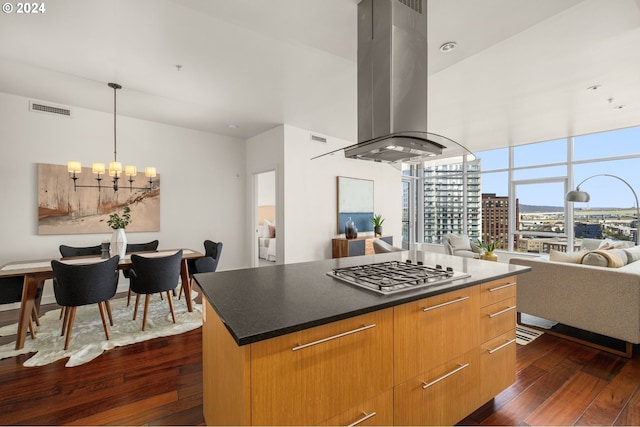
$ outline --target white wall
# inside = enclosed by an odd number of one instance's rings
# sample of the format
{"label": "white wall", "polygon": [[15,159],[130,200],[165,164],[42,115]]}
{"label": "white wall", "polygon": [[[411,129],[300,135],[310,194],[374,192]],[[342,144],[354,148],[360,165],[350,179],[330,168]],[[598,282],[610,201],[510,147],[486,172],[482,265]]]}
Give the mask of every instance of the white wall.
{"label": "white wall", "polygon": [[270,206],[276,204],[276,200],[275,171],[270,171],[258,174],[257,173],[258,186],[257,190],[258,206]]}
{"label": "white wall", "polygon": [[[161,176],[161,224],[159,233],[128,233],[128,240],[133,243],[159,239],[160,249],[185,247],[203,250],[204,239],[224,241],[224,250],[219,269],[228,269],[246,266],[245,187],[245,144],[242,140],[120,116],[117,118],[118,160],[137,165],[139,169],[147,165],[154,165]],[[41,236],[37,234],[37,163],[65,164],[69,160],[79,160],[87,167],[94,161],[108,162],[113,156],[113,114],[72,107],[73,116],[69,118],[28,111],[28,98],[0,93],[0,183],[0,265],[13,261],[59,257],[58,246],[63,243],[74,246],[86,246],[98,244],[110,236],[110,229],[105,229],[104,234],[93,234]],[[94,189],[80,189],[77,191],[97,191]]]}
{"label": "white wall", "polygon": [[336,176],[343,176],[374,180],[374,213],[384,216],[383,234],[393,236],[394,245],[401,246],[401,209],[402,205],[401,172],[392,165],[345,158],[342,152],[312,160],[312,157],[352,144],[348,141],[329,137],[326,144],[310,141],[310,131],[285,125],[285,185],[284,192],[286,196],[285,215],[286,237],[286,253],[285,262],[289,263],[331,258],[331,239],[337,235],[337,187]]}
{"label": "white wall", "polygon": [[[276,185],[275,192],[277,238],[284,241],[285,231],[284,227],[280,227],[279,224],[284,224],[284,204],[285,196],[283,192],[284,184],[284,126],[278,126],[246,141],[246,205],[252,208],[257,197],[258,189],[255,185],[254,175],[273,170],[275,174]],[[247,265],[252,265],[257,258],[257,238],[255,227],[257,223],[257,213],[249,207],[245,228],[248,232],[247,237],[247,242],[249,249],[246,254]],[[285,247],[279,243],[276,247],[276,258],[278,263],[283,263]]]}
{"label": "white wall", "polygon": [[[397,246],[401,245],[401,172],[390,165],[358,160],[345,159],[342,152],[311,161],[312,157],[352,144],[347,141],[329,137],[327,144],[310,141],[310,131],[286,125],[282,125],[249,140],[247,146],[247,176],[275,168],[277,179],[277,218],[278,230],[277,258],[279,263],[301,262],[331,258],[331,239],[337,235],[337,175],[374,180],[374,210],[385,217],[384,234],[392,235]],[[248,193],[252,191],[249,186]]]}

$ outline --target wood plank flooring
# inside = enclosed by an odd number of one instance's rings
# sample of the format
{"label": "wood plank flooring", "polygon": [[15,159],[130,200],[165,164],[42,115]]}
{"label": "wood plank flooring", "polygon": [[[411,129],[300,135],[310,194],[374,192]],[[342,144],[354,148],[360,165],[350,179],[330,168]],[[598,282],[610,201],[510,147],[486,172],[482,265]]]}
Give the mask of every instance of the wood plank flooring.
{"label": "wood plank flooring", "polygon": [[[202,410],[202,352],[201,328],[181,335],[157,339],[108,351],[93,361],[75,368],[64,368],[65,360],[38,368],[26,368],[21,365],[28,356],[0,360],[0,425],[204,425]],[[545,334],[526,346],[517,346],[517,379],[512,386],[462,421],[460,425],[640,425],[640,349],[636,346],[632,360]],[[1,312],[0,325],[15,321],[16,312]],[[5,342],[16,337],[2,337]]]}

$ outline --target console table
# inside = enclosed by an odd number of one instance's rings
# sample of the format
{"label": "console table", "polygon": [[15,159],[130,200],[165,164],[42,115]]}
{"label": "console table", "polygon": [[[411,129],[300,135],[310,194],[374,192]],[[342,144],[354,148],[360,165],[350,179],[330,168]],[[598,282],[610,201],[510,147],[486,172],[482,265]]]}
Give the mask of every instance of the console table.
{"label": "console table", "polygon": [[393,246],[393,236],[373,236],[369,235],[367,236],[358,237],[354,239],[347,239],[343,237],[332,238],[332,258],[337,258],[354,256],[369,255],[374,254],[373,241],[377,239],[380,239]]}

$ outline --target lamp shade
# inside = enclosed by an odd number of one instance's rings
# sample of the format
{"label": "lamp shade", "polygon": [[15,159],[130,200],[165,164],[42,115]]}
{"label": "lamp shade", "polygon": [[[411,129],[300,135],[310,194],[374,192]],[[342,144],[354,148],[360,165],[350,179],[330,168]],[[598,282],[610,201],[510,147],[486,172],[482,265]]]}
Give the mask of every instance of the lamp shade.
{"label": "lamp shade", "polygon": [[135,176],[137,173],[137,169],[135,165],[126,165],[125,168],[125,174],[129,176]]}
{"label": "lamp shade", "polygon": [[69,161],[68,164],[68,172],[81,173],[82,168],[81,163],[82,162],[74,161]]}
{"label": "lamp shade", "polygon": [[92,164],[92,172],[96,174],[104,174],[105,172],[105,163],[95,162],[93,163]]}
{"label": "lamp shade", "polygon": [[109,162],[109,175],[113,177],[118,177],[122,171],[122,164],[119,162]]}
{"label": "lamp shade", "polygon": [[154,167],[145,167],[145,176],[150,178],[155,177],[156,177],[156,168]]}
{"label": "lamp shade", "polygon": [[570,202],[581,202],[585,203],[590,201],[590,195],[586,192],[578,190],[574,190],[569,192],[566,194],[566,200]]}

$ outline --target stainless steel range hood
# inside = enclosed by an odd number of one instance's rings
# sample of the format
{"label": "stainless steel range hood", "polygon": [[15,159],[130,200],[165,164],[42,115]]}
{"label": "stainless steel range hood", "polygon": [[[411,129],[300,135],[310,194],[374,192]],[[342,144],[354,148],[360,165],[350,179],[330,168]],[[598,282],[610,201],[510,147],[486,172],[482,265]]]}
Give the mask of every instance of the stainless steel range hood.
{"label": "stainless steel range hood", "polygon": [[387,162],[405,161],[423,157],[430,157],[442,154],[443,146],[427,138],[427,25],[426,0],[362,0],[358,5],[358,144],[345,149],[345,157]]}
{"label": "stainless steel range hood", "polygon": [[465,147],[445,137],[427,132],[427,0],[362,0],[358,5],[358,143],[336,151],[344,150],[345,157],[349,158],[391,163],[417,163],[435,157],[450,157],[471,154]]}

